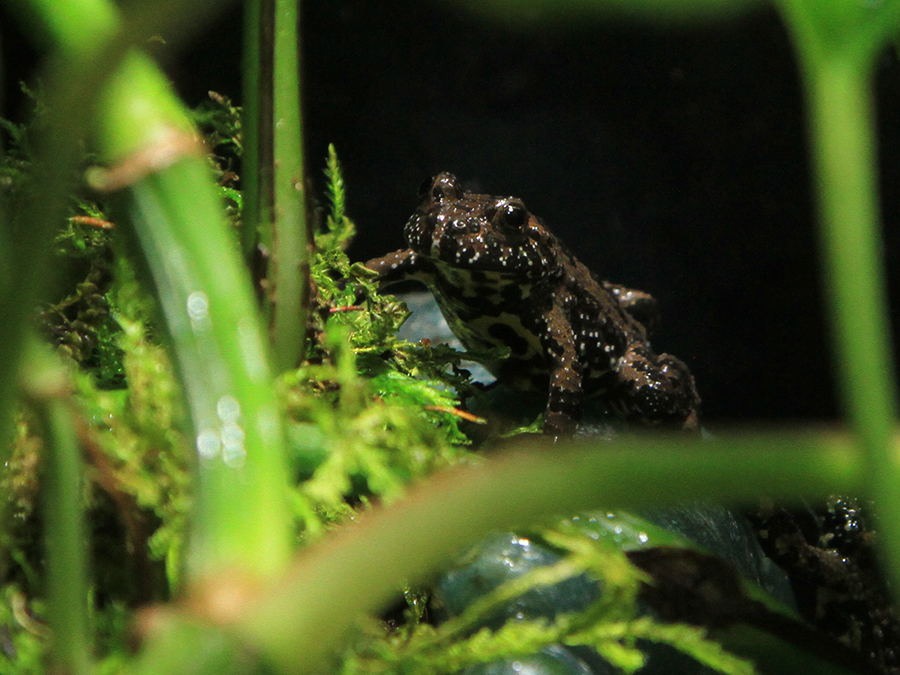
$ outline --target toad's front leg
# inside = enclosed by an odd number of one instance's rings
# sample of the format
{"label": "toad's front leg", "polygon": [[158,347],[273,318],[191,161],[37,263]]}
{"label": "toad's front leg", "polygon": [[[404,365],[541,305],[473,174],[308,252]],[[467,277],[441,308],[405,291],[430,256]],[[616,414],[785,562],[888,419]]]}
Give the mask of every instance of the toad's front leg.
{"label": "toad's front leg", "polygon": [[418,279],[426,283],[430,275],[428,266],[423,259],[410,249],[401,249],[381,257],[371,259],[364,264],[366,268],[378,273],[382,284],[386,285],[407,279]]}
{"label": "toad's front leg", "polygon": [[549,383],[548,400],[545,412],[543,430],[545,434],[556,436],[569,435],[575,432],[582,415],[584,394],[582,386],[583,372],[577,353],[574,333],[570,322],[562,308],[557,306],[550,311],[546,319],[546,329],[542,333],[541,341],[549,367]]}

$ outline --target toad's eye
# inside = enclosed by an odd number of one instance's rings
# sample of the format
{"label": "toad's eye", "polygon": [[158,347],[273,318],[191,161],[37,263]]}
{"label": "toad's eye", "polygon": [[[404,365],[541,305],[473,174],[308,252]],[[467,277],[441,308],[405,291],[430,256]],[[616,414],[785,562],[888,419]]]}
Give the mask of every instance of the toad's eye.
{"label": "toad's eye", "polygon": [[457,200],[461,198],[463,193],[456,177],[451,174],[445,172],[440,174],[431,182],[426,181],[420,189],[420,195],[427,198],[430,187],[430,198],[436,203],[440,203]]}
{"label": "toad's eye", "polygon": [[521,201],[513,199],[505,199],[500,201],[496,204],[492,218],[492,225],[501,231],[507,234],[521,234],[525,225],[528,220],[528,212],[524,205]]}

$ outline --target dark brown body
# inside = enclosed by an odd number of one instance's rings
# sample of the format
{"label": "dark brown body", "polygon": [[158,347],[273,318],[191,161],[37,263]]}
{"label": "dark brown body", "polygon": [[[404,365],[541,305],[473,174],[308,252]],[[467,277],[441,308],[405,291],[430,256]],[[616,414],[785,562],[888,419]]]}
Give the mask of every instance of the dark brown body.
{"label": "dark brown body", "polygon": [[386,283],[406,278],[417,278],[429,286],[452,330],[467,348],[508,346],[512,357],[488,367],[499,380],[521,388],[541,387],[549,392],[544,424],[545,431],[556,435],[573,431],[581,415],[585,395],[601,395],[609,407],[623,418],[644,424],[696,428],[699,401],[690,372],[680,360],[666,354],[657,355],[650,349],[644,324],[654,316],[654,300],[644,293],[598,281],[518,199],[463,193],[455,177],[444,172],[423,188],[420,205],[406,225],[405,236],[409,247],[370,261],[365,265],[380,274]]}

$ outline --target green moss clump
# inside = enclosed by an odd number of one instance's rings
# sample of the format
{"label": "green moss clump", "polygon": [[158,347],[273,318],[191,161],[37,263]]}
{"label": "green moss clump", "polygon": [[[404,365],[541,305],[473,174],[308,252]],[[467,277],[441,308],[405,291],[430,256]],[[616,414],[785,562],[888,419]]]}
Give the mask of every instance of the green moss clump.
{"label": "green moss clump", "polygon": [[236,231],[239,227],[242,204],[242,197],[238,185],[239,177],[237,173],[240,158],[243,148],[242,144],[240,107],[234,105],[230,99],[210,90],[208,98],[191,111],[193,120],[203,133],[205,144],[209,152],[208,159],[225,206],[226,214]]}
{"label": "green moss clump", "polygon": [[332,146],[326,171],[330,208],[317,239],[311,270],[314,292],[307,365],[281,378],[289,417],[294,465],[299,479],[295,501],[301,526],[309,535],[321,532],[326,524],[346,513],[350,504],[376,499],[394,499],[410,481],[456,462],[470,460],[469,441],[461,429],[455,388],[469,384],[458,368],[461,354],[444,346],[415,345],[398,339],[395,334],[410,313],[401,301],[379,292],[377,282],[367,269],[350,263],[345,250],[354,233],[354,226],[344,211],[344,190],[338,162]]}
{"label": "green moss clump", "polygon": [[[92,605],[109,663],[121,661],[126,642],[123,618],[128,607],[167,599],[178,581],[184,537],[190,511],[192,447],[185,433],[187,418],[178,380],[158,326],[155,300],[141,283],[116,231],[127,224],[111,222],[103,205],[79,197],[55,241],[54,250],[62,270],[53,299],[36,314],[38,329],[69,365],[73,407],[88,466],[84,489],[92,556]],[[445,347],[399,341],[395,333],[409,314],[403,303],[380,292],[368,271],[350,263],[344,251],[355,229],[343,210],[343,185],[334,153],[328,164],[330,212],[324,216],[311,271],[314,289],[307,364],[283,376],[279,384],[288,418],[298,536],[307,542],[369,502],[396,499],[410,482],[439,468],[463,461],[475,461],[455,410],[458,406],[456,391],[469,385],[459,366],[461,354]],[[0,476],[0,486],[11,498],[0,529],[0,583],[7,598],[19,598],[26,607],[39,607],[43,592],[42,511],[40,499],[42,444],[26,404],[19,411],[12,459]],[[217,153],[239,149],[239,125],[228,117],[236,111],[220,100],[206,119],[220,177],[228,177],[228,159]],[[46,645],[38,622],[29,628],[12,614],[0,614],[0,628],[15,646],[17,665],[29,672],[30,654],[40,655]],[[236,220],[240,197],[223,193]],[[16,165],[28,167],[24,152]]]}
{"label": "green moss clump", "polygon": [[[53,242],[60,272],[51,300],[36,313],[37,331],[55,347],[70,373],[71,401],[87,463],[84,490],[91,550],[91,602],[105,667],[125,658],[127,637],[123,622],[129,607],[167,599],[177,584],[191,503],[192,450],[180,385],[157,322],[156,302],[135,272],[136,265],[119,240],[119,230],[128,224],[111,219],[106,205],[80,196],[73,198],[71,214]],[[288,420],[298,538],[308,542],[369,502],[396,499],[411,482],[442,467],[475,460],[459,411],[458,395],[472,385],[459,363],[463,355],[443,345],[413,344],[398,339],[395,334],[410,313],[402,302],[380,292],[369,270],[350,263],[345,250],[355,230],[344,209],[344,186],[333,148],[326,168],[329,209],[324,214],[311,267],[312,301],[307,362],[278,382]],[[0,518],[0,583],[4,597],[38,609],[43,595],[42,507],[40,503],[42,443],[26,403],[18,414],[11,461],[0,475],[0,487],[10,499]],[[223,200],[237,229],[241,203],[233,169],[240,154],[239,111],[226,100],[216,96],[197,117],[207,134],[210,162],[222,189]],[[16,666],[39,673],[45,643],[39,618],[32,626],[10,611],[11,600],[0,611],[0,645],[10,643]],[[30,127],[5,126],[11,149],[0,162],[0,183],[7,209],[15,210],[16,196],[28,190]]]}

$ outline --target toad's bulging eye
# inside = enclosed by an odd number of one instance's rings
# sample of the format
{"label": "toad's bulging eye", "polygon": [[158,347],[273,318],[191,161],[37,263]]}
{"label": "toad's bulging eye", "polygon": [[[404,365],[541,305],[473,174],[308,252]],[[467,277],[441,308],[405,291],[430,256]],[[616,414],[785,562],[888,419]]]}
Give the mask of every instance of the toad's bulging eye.
{"label": "toad's bulging eye", "polygon": [[494,214],[492,218],[492,224],[501,231],[508,234],[516,234],[521,233],[528,219],[528,214],[527,210],[522,202],[514,199],[506,199],[497,203]]}
{"label": "toad's bulging eye", "polygon": [[448,173],[442,173],[437,176],[431,185],[431,198],[434,202],[439,203],[457,200],[462,197],[462,191],[455,176]]}

